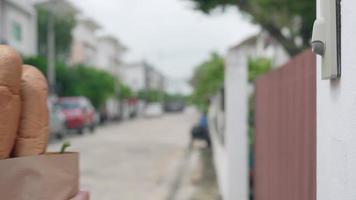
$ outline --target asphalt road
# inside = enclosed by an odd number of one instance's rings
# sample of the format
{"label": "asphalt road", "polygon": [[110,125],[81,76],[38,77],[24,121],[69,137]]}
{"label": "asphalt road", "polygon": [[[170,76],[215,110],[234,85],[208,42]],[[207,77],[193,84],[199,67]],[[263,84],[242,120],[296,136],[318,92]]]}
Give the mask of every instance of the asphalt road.
{"label": "asphalt road", "polygon": [[[190,140],[189,130],[197,120],[198,116],[196,112],[192,110],[187,111],[179,114],[167,114],[157,118],[142,118],[115,124],[111,124],[98,128],[94,134],[87,133],[82,136],[72,136],[68,137],[72,146],[67,150],[80,152],[81,176],[81,185],[82,189],[89,190],[91,194],[91,199],[96,200],[164,200],[169,197],[177,177]],[[62,142],[55,142],[49,146],[49,151],[59,151]]]}

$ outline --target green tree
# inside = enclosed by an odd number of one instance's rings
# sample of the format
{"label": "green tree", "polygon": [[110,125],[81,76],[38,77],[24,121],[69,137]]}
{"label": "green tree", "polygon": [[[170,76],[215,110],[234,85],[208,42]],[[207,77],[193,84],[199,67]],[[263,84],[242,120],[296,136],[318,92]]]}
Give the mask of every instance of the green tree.
{"label": "green tree", "polygon": [[164,101],[168,102],[171,101],[181,101],[186,102],[188,97],[178,93],[174,94],[165,93],[164,96]]}
{"label": "green tree", "polygon": [[[85,96],[90,99],[94,106],[98,108],[109,98],[115,95],[115,85],[116,81],[114,77],[110,74],[104,71],[98,70],[92,67],[83,65],[73,66],[72,67],[68,66],[62,62],[56,62],[56,75],[57,73],[56,81],[58,85],[57,91],[59,96]],[[29,64],[35,66],[42,71],[43,74],[46,74],[47,66],[47,61],[45,57],[33,57],[31,58],[25,58],[23,63]]]}
{"label": "green tree", "polygon": [[157,90],[143,90],[138,93],[138,98],[146,101],[147,102],[160,102],[164,100],[165,93],[163,91]]}
{"label": "green tree", "polygon": [[271,70],[272,64],[270,59],[264,58],[257,58],[255,59],[249,59],[248,68],[249,72],[248,76],[248,80],[250,83],[254,83],[255,81],[259,76],[264,74]]}
{"label": "green tree", "polygon": [[195,4],[197,9],[202,11],[205,13],[209,13],[216,8],[224,8],[228,6],[237,6],[241,11],[249,16],[254,23],[258,24],[271,35],[280,42],[289,53],[291,55],[295,55],[305,48],[308,47],[312,32],[313,20],[314,22],[316,8],[315,1],[309,0],[192,0]]}
{"label": "green tree", "polygon": [[87,66],[83,65],[79,65],[69,69],[73,73],[75,82],[74,82],[68,87],[61,88],[63,96],[69,96],[80,95],[88,97],[92,102],[94,106],[98,108],[101,105],[110,97],[114,96],[115,92],[115,78],[110,74],[104,71],[98,70],[92,67]]}
{"label": "green tree", "polygon": [[206,109],[208,105],[209,98],[215,94],[223,86],[224,82],[224,59],[214,52],[207,61],[201,64],[196,68],[191,82],[194,88],[194,91],[192,97],[192,101],[196,104],[202,109]]}
{"label": "green tree", "polygon": [[135,95],[131,89],[130,87],[129,87],[121,81],[119,83],[120,85],[119,100],[122,100],[128,98],[135,97]]}
{"label": "green tree", "polygon": [[[54,25],[55,35],[56,57],[60,60],[64,60],[68,55],[71,48],[72,38],[71,32],[75,25],[75,18],[73,14],[67,14],[65,15],[54,15]],[[39,54],[42,56],[46,56],[47,52],[47,36],[48,30],[47,32],[48,20],[48,9],[44,7],[37,7],[38,31],[38,44]]]}
{"label": "green tree", "polygon": [[[248,79],[251,84],[255,84],[255,83],[259,76],[260,76],[267,73],[271,70],[272,66],[271,60],[266,58],[257,58],[253,59],[249,59],[248,67],[249,71],[248,75]],[[249,127],[248,131],[249,135],[249,142],[251,146],[254,142],[254,133],[255,119],[255,95],[253,92],[249,98],[249,108],[248,123]]]}

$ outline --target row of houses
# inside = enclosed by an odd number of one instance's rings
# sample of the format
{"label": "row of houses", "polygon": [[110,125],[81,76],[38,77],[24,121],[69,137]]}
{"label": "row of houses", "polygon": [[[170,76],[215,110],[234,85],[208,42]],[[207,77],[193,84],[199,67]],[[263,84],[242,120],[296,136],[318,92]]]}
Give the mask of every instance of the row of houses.
{"label": "row of houses", "polygon": [[123,55],[129,49],[124,45],[115,37],[111,35],[103,33],[101,25],[97,22],[84,14],[77,8],[67,0],[46,1],[32,0],[34,1],[22,0],[0,0],[0,42],[11,46],[15,48],[24,56],[34,56],[38,54],[38,31],[36,7],[50,7],[54,10],[55,14],[59,14],[65,15],[69,13],[74,15],[76,20],[76,24],[72,31],[72,44],[68,54],[64,59],[71,66],[78,64],[84,64],[101,70],[105,70],[121,80],[136,92],[143,90],[164,90],[164,86],[165,78],[163,74],[146,62],[126,63],[123,60]]}

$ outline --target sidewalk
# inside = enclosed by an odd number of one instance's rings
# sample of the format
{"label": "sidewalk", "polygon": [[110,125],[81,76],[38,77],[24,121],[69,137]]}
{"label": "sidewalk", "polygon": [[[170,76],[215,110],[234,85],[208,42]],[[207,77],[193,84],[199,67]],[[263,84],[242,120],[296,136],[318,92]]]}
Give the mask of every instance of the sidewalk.
{"label": "sidewalk", "polygon": [[200,143],[196,143],[193,147],[187,160],[184,167],[184,172],[182,175],[181,180],[176,193],[173,200],[219,200],[219,193],[217,184],[215,171],[212,160],[212,153],[211,149],[206,148]]}

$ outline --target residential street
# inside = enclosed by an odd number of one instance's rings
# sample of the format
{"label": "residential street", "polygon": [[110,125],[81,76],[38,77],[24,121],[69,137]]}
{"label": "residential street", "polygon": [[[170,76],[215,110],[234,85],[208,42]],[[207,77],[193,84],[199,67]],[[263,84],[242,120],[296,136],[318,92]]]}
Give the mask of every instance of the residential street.
{"label": "residential street", "polygon": [[[81,176],[81,185],[82,189],[89,190],[91,194],[91,199],[110,200],[120,199],[127,200],[163,200],[169,198],[173,183],[178,179],[177,175],[181,167],[185,157],[190,138],[190,129],[197,120],[198,114],[193,110],[189,110],[181,114],[167,114],[158,118],[142,118],[123,122],[116,124],[111,124],[98,128],[94,134],[87,133],[82,136],[69,136],[72,146],[67,150],[80,152]],[[60,150],[61,142],[56,142],[50,145],[49,150],[56,151]]]}
{"label": "residential street", "polygon": [[220,200],[356,200],[356,66],[354,38],[356,34],[356,0],[155,0],[151,1],[133,0],[0,0],[0,171],[0,200]]}

